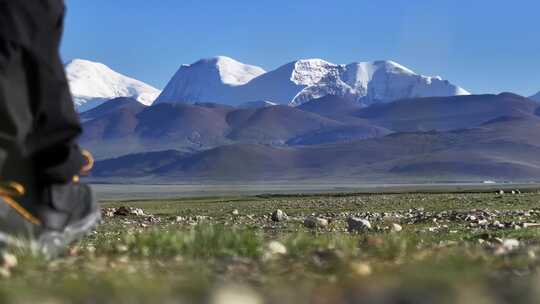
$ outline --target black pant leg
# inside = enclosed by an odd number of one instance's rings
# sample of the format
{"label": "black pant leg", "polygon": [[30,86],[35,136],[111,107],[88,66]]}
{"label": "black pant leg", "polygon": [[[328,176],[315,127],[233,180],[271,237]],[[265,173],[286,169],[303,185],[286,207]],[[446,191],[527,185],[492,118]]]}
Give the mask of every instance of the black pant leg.
{"label": "black pant leg", "polygon": [[[12,1],[0,0],[0,28],[0,38],[15,46],[21,57],[11,63],[18,73],[5,73],[8,80],[12,82],[12,87],[3,89],[14,93],[0,101],[4,105],[1,109],[8,118],[5,123],[0,122],[0,134],[9,132],[12,136],[6,140],[12,142],[20,154],[29,158],[41,183],[57,183],[70,181],[78,172],[84,163],[84,159],[75,140],[81,132],[80,124],[73,104],[63,66],[59,54],[59,46],[61,37],[64,11],[63,0],[22,0]],[[13,115],[14,109],[19,115]]]}
{"label": "black pant leg", "polygon": [[28,180],[27,175],[34,174],[32,157],[26,147],[25,142],[33,127],[33,117],[30,108],[30,103],[27,74],[24,67],[24,57],[22,49],[12,41],[8,41],[0,37],[0,152],[3,156],[0,160],[0,167],[3,179],[13,180],[27,184]]}

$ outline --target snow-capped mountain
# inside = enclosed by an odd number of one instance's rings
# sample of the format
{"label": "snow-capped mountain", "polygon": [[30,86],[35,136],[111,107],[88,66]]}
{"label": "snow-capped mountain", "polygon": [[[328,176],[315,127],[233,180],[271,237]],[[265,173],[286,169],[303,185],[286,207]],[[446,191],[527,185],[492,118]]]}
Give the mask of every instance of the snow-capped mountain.
{"label": "snow-capped mountain", "polygon": [[[231,58],[221,56],[213,58],[200,60],[191,65],[182,65],[162,93],[154,103],[169,103],[184,102],[188,103],[203,102],[214,102],[228,104],[236,104],[240,101],[236,98],[237,87],[244,85],[253,79],[265,73],[262,68],[241,63]],[[244,101],[260,100],[256,98]]]}
{"label": "snow-capped mountain", "polygon": [[397,99],[434,96],[470,95],[466,90],[438,77],[431,77],[420,75],[405,67],[392,61],[359,62],[346,65],[337,65],[321,59],[307,59],[292,62],[266,73],[260,68],[243,64],[228,57],[218,57],[199,61],[194,64],[182,66],[167,86],[156,102],[174,103],[179,102],[213,102],[236,105],[255,100],[265,100],[275,103],[296,106],[313,99],[322,97],[330,94],[354,100],[366,105],[379,102],[389,102]]}
{"label": "snow-capped mountain", "polygon": [[538,92],[538,93],[534,95],[529,97],[529,98],[534,100],[540,102],[540,92]]}
{"label": "snow-capped mountain", "polygon": [[100,63],[79,59],[75,59],[66,64],[65,69],[76,108],[78,112],[83,112],[96,107],[108,100],[120,97],[130,97],[135,99],[145,105],[151,105],[160,93],[159,90],[147,84],[114,71],[105,65]]}

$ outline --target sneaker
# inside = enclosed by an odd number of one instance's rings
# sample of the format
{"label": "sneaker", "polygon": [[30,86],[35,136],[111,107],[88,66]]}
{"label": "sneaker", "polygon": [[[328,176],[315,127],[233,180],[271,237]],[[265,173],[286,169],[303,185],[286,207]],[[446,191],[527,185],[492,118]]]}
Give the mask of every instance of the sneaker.
{"label": "sneaker", "polygon": [[[24,166],[18,166],[19,177],[14,178],[24,181],[24,185],[14,182],[0,183],[0,244],[21,247],[29,247],[34,250],[36,249],[50,258],[56,257],[72,243],[82,238],[87,234],[100,222],[101,216],[98,204],[91,189],[88,185],[79,183],[79,176],[73,176],[73,182],[65,184],[53,184],[45,186],[37,186],[32,169]],[[94,162],[92,156],[88,151],[84,150],[82,154],[88,160],[81,170],[81,174],[87,174],[92,168]]]}
{"label": "sneaker", "polygon": [[25,198],[26,194],[23,186],[15,183],[0,185],[0,242],[7,245],[19,247],[29,247],[39,251],[50,258],[56,257],[61,253],[72,243],[79,240],[89,233],[99,222],[101,218],[99,207],[89,186],[85,184],[75,183],[60,185],[50,185],[43,191],[42,198],[38,204],[32,202]]}

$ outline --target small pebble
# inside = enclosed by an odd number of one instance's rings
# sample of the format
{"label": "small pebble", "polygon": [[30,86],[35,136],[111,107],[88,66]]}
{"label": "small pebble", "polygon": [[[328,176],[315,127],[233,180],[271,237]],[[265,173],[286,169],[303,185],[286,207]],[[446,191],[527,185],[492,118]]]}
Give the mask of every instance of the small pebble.
{"label": "small pebble", "polygon": [[402,226],[396,223],[393,223],[391,228],[392,230],[392,232],[401,232],[403,230]]}

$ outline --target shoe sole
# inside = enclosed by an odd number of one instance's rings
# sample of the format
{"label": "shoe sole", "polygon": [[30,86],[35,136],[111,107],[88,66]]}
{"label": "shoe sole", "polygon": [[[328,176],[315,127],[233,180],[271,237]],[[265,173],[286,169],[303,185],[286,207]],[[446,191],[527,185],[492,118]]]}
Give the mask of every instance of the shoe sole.
{"label": "shoe sole", "polygon": [[101,212],[97,202],[93,201],[93,210],[89,215],[82,219],[67,226],[61,231],[55,231],[43,232],[37,240],[30,240],[22,238],[10,236],[0,231],[0,243],[2,246],[26,249],[29,249],[33,252],[38,252],[50,259],[57,257],[66,250],[68,246],[75,242],[80,240],[91,233],[99,224],[101,221]]}
{"label": "shoe sole", "polygon": [[49,258],[55,258],[65,251],[68,246],[75,242],[80,240],[91,233],[101,220],[101,213],[99,209],[97,209],[86,217],[72,224],[67,226],[64,230],[59,232],[57,231],[46,232],[41,235],[37,241],[35,241],[39,251]]}

